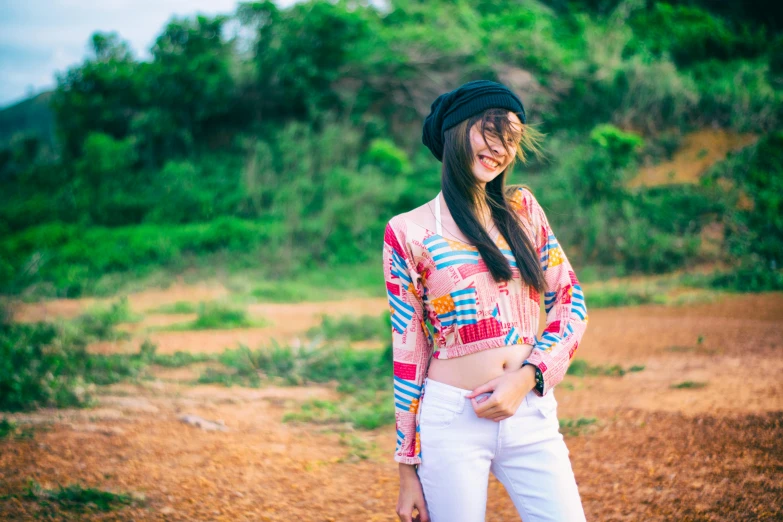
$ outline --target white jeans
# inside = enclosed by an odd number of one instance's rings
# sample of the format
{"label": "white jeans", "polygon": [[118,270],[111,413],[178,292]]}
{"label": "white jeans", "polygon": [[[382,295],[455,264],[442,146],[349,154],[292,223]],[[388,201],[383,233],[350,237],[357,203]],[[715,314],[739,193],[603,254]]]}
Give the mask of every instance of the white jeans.
{"label": "white jeans", "polygon": [[543,398],[530,391],[512,417],[499,421],[477,417],[469,398],[464,397],[472,391],[425,378],[419,421],[421,451],[421,463],[418,467],[418,474],[432,522],[483,522],[485,518],[489,475],[490,470],[505,487],[524,522],[577,522],[586,520],[569,458],[569,451],[559,431],[556,400],[552,390]]}

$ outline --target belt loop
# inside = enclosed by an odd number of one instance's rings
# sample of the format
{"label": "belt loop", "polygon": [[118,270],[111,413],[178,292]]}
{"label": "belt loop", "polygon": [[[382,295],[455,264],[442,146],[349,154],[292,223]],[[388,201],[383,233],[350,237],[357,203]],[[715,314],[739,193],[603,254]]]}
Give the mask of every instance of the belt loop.
{"label": "belt loop", "polygon": [[[469,398],[465,397],[461,391],[460,395],[462,400],[460,401],[458,413],[462,413],[464,410],[465,406],[470,400]],[[466,394],[468,393],[470,392],[466,392]]]}

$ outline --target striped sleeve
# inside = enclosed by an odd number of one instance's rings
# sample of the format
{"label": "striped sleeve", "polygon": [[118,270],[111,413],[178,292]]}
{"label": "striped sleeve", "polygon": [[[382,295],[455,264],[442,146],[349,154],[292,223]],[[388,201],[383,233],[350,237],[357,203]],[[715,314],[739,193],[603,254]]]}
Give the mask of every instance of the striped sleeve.
{"label": "striped sleeve", "polygon": [[408,464],[419,464],[421,460],[418,421],[418,409],[428,362],[432,352],[433,340],[423,320],[424,314],[421,293],[421,280],[413,267],[414,263],[404,241],[404,233],[395,229],[393,217],[386,226],[383,249],[383,264],[386,289],[391,317],[391,330],[393,354],[393,389],[397,439],[394,459],[398,462]]}
{"label": "striped sleeve", "polygon": [[537,395],[543,396],[564,378],[569,364],[587,328],[588,320],[585,298],[579,281],[566,255],[558,241],[549,223],[545,212],[531,192],[527,191],[527,199],[536,229],[537,251],[546,282],[544,297],[546,318],[546,326],[541,336],[536,336],[533,350],[523,364],[532,364],[540,370],[539,376],[543,381],[534,390]]}

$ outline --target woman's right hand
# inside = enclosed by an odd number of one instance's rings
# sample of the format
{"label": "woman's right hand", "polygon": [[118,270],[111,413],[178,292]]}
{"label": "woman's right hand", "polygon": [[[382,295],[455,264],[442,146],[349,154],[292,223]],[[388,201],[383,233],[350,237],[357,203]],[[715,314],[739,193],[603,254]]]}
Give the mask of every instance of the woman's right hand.
{"label": "woman's right hand", "polygon": [[[396,511],[401,522],[430,522],[429,514],[427,510],[422,487],[414,465],[404,464],[399,464],[400,476],[400,489],[397,507]],[[414,508],[418,509],[418,515],[413,516],[413,512]]]}

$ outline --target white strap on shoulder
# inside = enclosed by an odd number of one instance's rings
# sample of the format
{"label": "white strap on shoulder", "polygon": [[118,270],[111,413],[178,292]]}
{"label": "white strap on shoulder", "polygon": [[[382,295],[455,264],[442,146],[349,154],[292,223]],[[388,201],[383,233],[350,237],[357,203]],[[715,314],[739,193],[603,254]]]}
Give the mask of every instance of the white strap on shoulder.
{"label": "white strap on shoulder", "polygon": [[441,215],[440,208],[440,193],[436,196],[435,205],[435,211],[436,227],[436,231],[438,235],[442,235]]}

